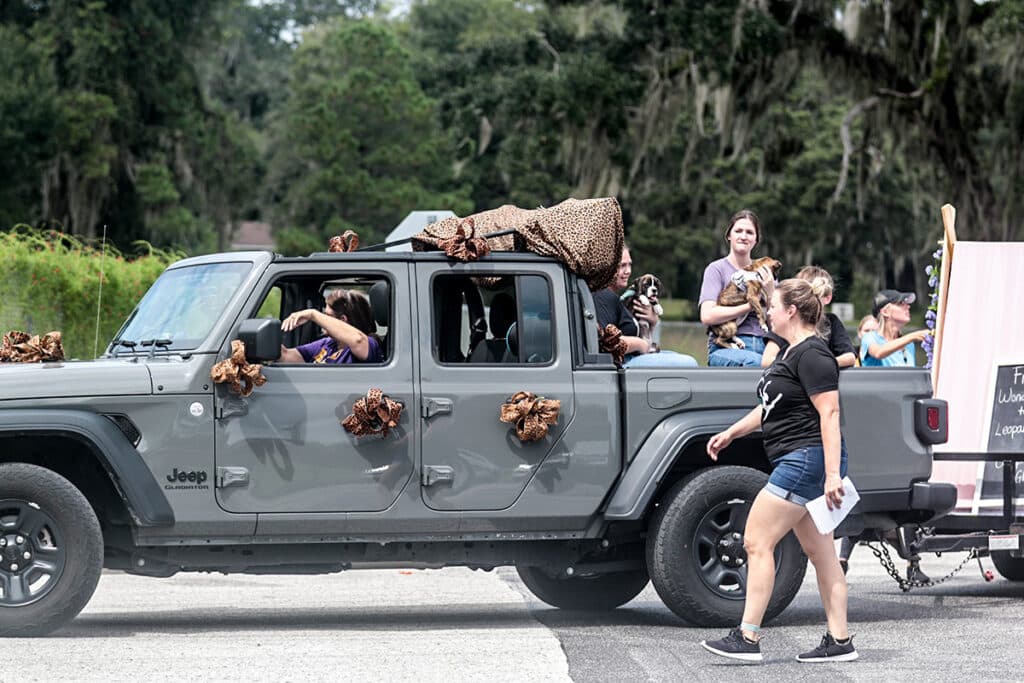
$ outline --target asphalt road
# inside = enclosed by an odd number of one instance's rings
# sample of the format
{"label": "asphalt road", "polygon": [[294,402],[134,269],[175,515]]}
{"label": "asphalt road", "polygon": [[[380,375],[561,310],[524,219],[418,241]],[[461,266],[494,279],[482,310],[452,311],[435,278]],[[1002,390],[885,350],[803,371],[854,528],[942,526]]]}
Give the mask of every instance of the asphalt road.
{"label": "asphalt road", "polygon": [[[705,681],[741,677],[745,680],[820,679],[964,681],[1024,680],[1024,586],[1000,579],[985,584],[975,562],[944,586],[902,594],[868,552],[858,549],[850,574],[850,617],[861,659],[849,664],[805,665],[793,661],[795,654],[816,645],[825,628],[811,570],[798,598],[767,632],[763,647],[768,662],[761,666],[740,666],[705,653],[697,643],[724,631],[689,627],[666,610],[651,587],[624,608],[598,616],[552,610],[528,595],[510,568],[488,573],[457,569],[434,571],[377,570],[326,576],[235,576],[181,575],[168,579],[150,579],[106,572],[92,601],[80,617],[49,639],[0,641],[0,682],[75,680],[360,681]],[[957,564],[958,556],[925,559],[924,568],[935,576]]]}
{"label": "asphalt road", "polygon": [[[817,645],[826,628],[811,567],[800,592],[788,609],[765,629],[762,651],[767,661],[761,665],[744,665],[709,654],[698,645],[702,639],[724,636],[727,630],[684,626],[664,607],[651,585],[627,606],[601,617],[584,617],[546,608],[533,598],[527,598],[532,615],[558,635],[568,659],[570,678],[578,683],[592,681],[719,681],[739,677],[745,681],[816,680],[897,681],[1024,681],[1024,583],[1012,583],[1000,577],[986,584],[975,560],[942,586],[902,593],[868,549],[858,548],[852,560],[849,577],[849,621],[860,658],[855,662],[826,665],[797,663],[794,656]],[[936,579],[953,569],[965,555],[948,555],[938,558],[926,556],[921,567]],[[982,564],[993,569],[987,557]]]}

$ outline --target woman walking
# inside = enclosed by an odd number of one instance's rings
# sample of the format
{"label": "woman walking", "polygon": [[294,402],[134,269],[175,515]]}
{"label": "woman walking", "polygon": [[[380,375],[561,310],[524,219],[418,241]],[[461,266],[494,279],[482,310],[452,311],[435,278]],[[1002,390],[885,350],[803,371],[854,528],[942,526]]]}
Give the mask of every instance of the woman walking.
{"label": "woman walking", "polygon": [[722,639],[700,643],[713,654],[745,661],[762,661],[760,647],[761,623],[774,587],[775,571],[773,552],[777,543],[792,530],[815,569],[828,629],[819,646],[796,657],[801,662],[846,662],[858,658],[847,627],[847,584],[836,555],[832,533],[819,534],[805,506],[811,500],[825,494],[829,507],[841,506],[844,493],[842,479],[846,472],[847,455],[840,430],[838,381],[839,367],[827,344],[815,333],[824,308],[808,281],[791,279],[779,283],[772,296],[769,312],[773,330],[789,344],[782,355],[763,373],[756,390],[760,402],[749,414],[708,441],[707,452],[713,460],[735,439],[762,428],[764,449],[773,467],[769,481],[754,501],[746,524],[744,545],[748,558],[747,595],[741,624]]}

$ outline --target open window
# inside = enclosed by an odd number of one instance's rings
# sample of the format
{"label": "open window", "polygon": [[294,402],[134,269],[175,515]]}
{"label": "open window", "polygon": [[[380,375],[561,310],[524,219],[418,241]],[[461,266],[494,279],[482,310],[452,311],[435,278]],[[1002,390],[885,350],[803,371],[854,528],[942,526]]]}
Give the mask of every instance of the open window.
{"label": "open window", "polygon": [[439,275],[434,279],[432,287],[433,319],[433,345],[435,357],[441,363],[546,365],[552,362],[555,352],[550,283],[545,276],[537,275],[523,275],[507,276]]}
{"label": "open window", "polygon": [[[327,301],[336,300],[339,295],[347,291],[349,296],[362,300],[366,306],[359,304],[352,307],[353,311],[346,311],[349,322],[377,339],[385,363],[391,358],[392,348],[391,332],[392,284],[386,277],[379,275],[347,275],[338,277],[322,274],[287,275],[275,280],[257,304],[250,317],[275,319],[282,320],[294,312],[306,309],[324,310]],[[323,330],[313,323],[307,323],[294,330],[282,333],[282,343],[290,349],[313,343],[325,336]]]}

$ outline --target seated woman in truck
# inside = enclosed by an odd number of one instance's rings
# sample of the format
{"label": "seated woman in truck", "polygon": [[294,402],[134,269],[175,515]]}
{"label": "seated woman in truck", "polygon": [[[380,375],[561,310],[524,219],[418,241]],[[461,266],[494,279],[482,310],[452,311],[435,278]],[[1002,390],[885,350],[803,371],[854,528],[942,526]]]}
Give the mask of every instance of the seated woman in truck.
{"label": "seated woman in truck", "polygon": [[[731,280],[734,273],[748,266],[753,262],[751,251],[761,240],[761,225],[755,213],[745,209],[734,214],[725,233],[725,240],[731,247],[728,255],[709,264],[704,271],[699,298],[699,312],[701,323],[708,327],[739,319],[737,336],[744,344],[744,348],[738,349],[721,347],[715,344],[710,333],[708,343],[708,366],[737,366],[760,367],[764,344],[764,333],[756,317],[751,314],[751,307],[747,303],[737,306],[722,306],[717,304],[718,297]],[[774,280],[767,277],[761,277],[767,282],[766,293],[769,300]]]}
{"label": "seated woman in truck", "polygon": [[868,314],[862,317],[857,329],[857,337],[856,348],[858,349],[857,366],[863,365],[860,351],[861,345],[867,333],[878,329],[878,321],[872,314]]}
{"label": "seated woman in truck", "polygon": [[634,301],[634,310],[627,309],[620,299],[618,291],[625,289],[629,284],[632,271],[632,262],[629,248],[624,244],[619,266],[615,280],[611,286],[593,293],[598,323],[602,329],[609,324],[615,325],[622,333],[622,338],[628,346],[623,367],[698,367],[697,361],[688,355],[669,350],[661,350],[654,344],[639,336],[638,317],[643,317],[652,331],[659,321],[658,315],[654,312],[652,303],[645,305],[638,300]]}
{"label": "seated woman in truck", "polygon": [[916,298],[914,293],[886,289],[877,293],[874,300],[873,313],[878,321],[878,329],[865,334],[861,343],[860,357],[864,367],[916,367],[916,342],[922,342],[928,334],[928,330],[920,330],[902,335],[902,329],[910,321],[910,306]]}
{"label": "seated woman in truck", "polygon": [[280,362],[328,364],[375,363],[383,362],[383,355],[380,343],[375,334],[376,329],[368,298],[360,291],[337,289],[326,296],[324,308],[320,311],[313,309],[307,309],[294,312],[282,321],[281,327],[283,331],[291,331],[308,322],[312,322],[320,326],[326,335],[315,341],[292,348],[282,346]]}
{"label": "seated woman in truck", "polygon": [[[857,360],[853,345],[842,321],[832,313],[824,313],[818,332],[826,342],[835,357],[840,369],[854,366]],[[834,282],[828,271],[818,266],[805,266],[794,276],[810,283],[815,295],[819,297],[823,307],[831,302],[834,289]],[[781,337],[770,332],[766,336],[765,349],[761,363],[762,367],[768,367],[788,345]]]}

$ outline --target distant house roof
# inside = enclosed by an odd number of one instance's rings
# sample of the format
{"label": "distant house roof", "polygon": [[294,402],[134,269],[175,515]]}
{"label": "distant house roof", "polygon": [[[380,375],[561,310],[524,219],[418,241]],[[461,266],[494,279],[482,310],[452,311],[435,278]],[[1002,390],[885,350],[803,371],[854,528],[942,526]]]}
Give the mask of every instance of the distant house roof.
{"label": "distant house roof", "polygon": [[[391,242],[408,238],[420,232],[428,225],[455,215],[451,210],[420,210],[410,212],[402,222],[388,234],[386,241]],[[389,247],[385,251],[413,251],[410,243]]]}
{"label": "distant house roof", "polygon": [[239,224],[230,247],[234,251],[269,250],[274,250],[275,246],[274,240],[271,234],[271,225],[265,222],[251,221],[244,221]]}

